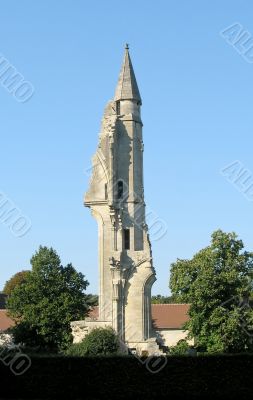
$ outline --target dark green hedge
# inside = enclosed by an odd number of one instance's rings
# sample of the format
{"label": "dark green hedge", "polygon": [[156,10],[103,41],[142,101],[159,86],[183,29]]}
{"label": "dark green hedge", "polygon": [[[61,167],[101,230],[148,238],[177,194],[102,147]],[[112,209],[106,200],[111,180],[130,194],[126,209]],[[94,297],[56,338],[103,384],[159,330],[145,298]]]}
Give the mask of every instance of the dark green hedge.
{"label": "dark green hedge", "polygon": [[0,362],[0,399],[8,399],[12,398],[19,399],[104,399],[173,399],[182,397],[186,399],[190,397],[197,398],[211,397],[216,398],[252,398],[253,388],[253,356],[239,355],[238,356],[184,357],[169,357],[166,365],[159,373],[152,373],[147,369],[145,364],[133,357],[74,358],[60,357],[33,357],[31,367],[24,375],[16,376],[11,372],[9,367]]}

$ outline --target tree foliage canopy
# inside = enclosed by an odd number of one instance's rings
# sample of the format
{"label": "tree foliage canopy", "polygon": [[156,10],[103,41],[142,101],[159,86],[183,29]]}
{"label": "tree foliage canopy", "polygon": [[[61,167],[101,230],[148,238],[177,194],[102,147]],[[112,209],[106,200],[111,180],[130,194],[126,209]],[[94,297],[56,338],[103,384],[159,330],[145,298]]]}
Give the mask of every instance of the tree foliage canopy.
{"label": "tree foliage canopy", "polygon": [[3,293],[9,296],[15,287],[20,285],[24,283],[26,280],[31,271],[27,270],[23,270],[13,275],[5,284],[3,291]]}
{"label": "tree foliage canopy", "polygon": [[66,347],[72,340],[70,322],[74,320],[82,319],[88,310],[88,306],[84,292],[89,282],[84,278],[83,274],[77,272],[72,265],[62,266],[61,261],[56,251],[51,248],[44,247],[40,247],[31,260],[32,270],[27,276],[24,283],[15,287],[12,291],[8,300],[7,305],[10,315],[17,321],[17,325],[14,329],[14,335],[17,341],[21,341],[30,346],[38,345],[44,347],[55,350]]}
{"label": "tree foliage canopy", "polygon": [[164,296],[159,294],[151,297],[151,303],[154,304],[167,304],[178,303],[178,300],[176,296]]}
{"label": "tree foliage canopy", "polygon": [[198,252],[191,260],[179,260],[171,265],[170,290],[182,302],[190,303],[190,320],[185,326],[189,331],[189,338],[194,338],[196,346],[204,351],[211,352],[240,352],[253,350],[253,312],[249,301],[250,293],[252,293],[253,261],[253,253],[244,251],[244,246],[242,241],[238,239],[236,233],[225,233],[220,230],[213,232],[211,245]]}

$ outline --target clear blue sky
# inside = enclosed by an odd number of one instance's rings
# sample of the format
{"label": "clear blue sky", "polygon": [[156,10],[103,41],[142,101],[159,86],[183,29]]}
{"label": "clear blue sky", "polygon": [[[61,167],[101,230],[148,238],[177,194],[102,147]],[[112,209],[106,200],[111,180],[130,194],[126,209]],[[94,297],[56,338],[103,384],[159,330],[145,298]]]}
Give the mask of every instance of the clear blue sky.
{"label": "clear blue sky", "polygon": [[29,266],[29,260],[40,244],[54,247],[59,253],[64,264],[72,262],[76,268],[84,273],[90,282],[89,292],[96,293],[98,285],[97,248],[97,227],[89,211],[82,206],[83,195],[88,185],[88,177],[84,172],[90,165],[90,160],[97,146],[100,122],[105,104],[113,96],[122,60],[124,44],[128,43],[143,102],[142,113],[144,125],[145,159],[145,187],[146,203],[161,218],[167,222],[168,232],[161,240],[153,242],[153,256],[158,278],[152,293],[168,294],[169,264],[179,258],[188,258],[209,243],[211,233],[217,228],[238,233],[248,249],[253,249],[253,205],[220,174],[219,169],[238,159],[248,170],[253,171],[252,149],[253,119],[253,64],[248,63],[218,33],[237,21],[253,35],[253,2],[188,0],[180,1],[135,1],[121,2],[117,0],[99,1],[64,0],[58,1],[41,0],[1,1],[0,19],[1,53],[35,86],[35,94],[26,104],[19,103],[0,85],[1,145],[0,191],[6,193],[13,201],[32,221],[32,230],[22,238],[15,238],[5,225],[0,225],[1,250],[0,255],[0,288],[12,274]]}

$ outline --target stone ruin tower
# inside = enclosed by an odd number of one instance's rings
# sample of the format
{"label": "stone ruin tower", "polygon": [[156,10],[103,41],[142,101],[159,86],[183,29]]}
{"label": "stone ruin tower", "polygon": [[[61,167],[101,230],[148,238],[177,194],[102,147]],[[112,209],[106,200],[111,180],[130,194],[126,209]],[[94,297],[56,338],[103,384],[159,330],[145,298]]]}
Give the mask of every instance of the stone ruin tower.
{"label": "stone ruin tower", "polygon": [[143,144],[141,110],[142,102],[130,57],[128,45],[126,45],[123,63],[115,93],[114,99],[107,104],[102,121],[98,147],[92,161],[93,169],[89,188],[85,196],[84,205],[90,209],[98,225],[99,283],[99,314],[97,319],[87,318],[83,321],[76,321],[71,324],[75,342],[79,341],[94,327],[112,326],[125,345],[139,353],[145,350],[152,354],[160,351],[153,335],[151,312],[151,287],[156,279],[152,259],[152,255],[145,215],[144,187],[143,176]]}

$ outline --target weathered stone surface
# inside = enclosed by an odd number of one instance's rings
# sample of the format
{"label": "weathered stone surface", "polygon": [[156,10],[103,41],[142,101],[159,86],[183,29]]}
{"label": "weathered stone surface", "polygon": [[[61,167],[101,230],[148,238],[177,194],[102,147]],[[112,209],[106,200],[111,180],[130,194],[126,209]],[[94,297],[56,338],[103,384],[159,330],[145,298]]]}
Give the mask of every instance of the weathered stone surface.
{"label": "weathered stone surface", "polygon": [[97,151],[93,158],[93,170],[89,188],[85,196],[84,205],[89,207],[98,225],[99,265],[100,282],[99,289],[99,321],[85,321],[71,323],[75,342],[80,341],[93,327],[111,325],[124,343],[132,347],[138,348],[138,352],[149,349],[151,353],[158,351],[152,327],[151,312],[151,287],[156,279],[152,259],[152,255],[147,226],[145,220],[145,211],[143,177],[143,147],[141,113],[140,114],[141,99],[127,47],[114,100],[107,104],[102,121],[99,143]]}
{"label": "weathered stone surface", "polygon": [[0,332],[0,346],[3,347],[10,347],[14,346],[13,335],[5,333]]}

